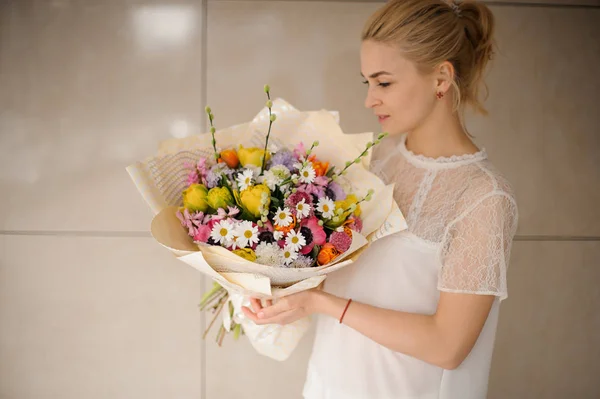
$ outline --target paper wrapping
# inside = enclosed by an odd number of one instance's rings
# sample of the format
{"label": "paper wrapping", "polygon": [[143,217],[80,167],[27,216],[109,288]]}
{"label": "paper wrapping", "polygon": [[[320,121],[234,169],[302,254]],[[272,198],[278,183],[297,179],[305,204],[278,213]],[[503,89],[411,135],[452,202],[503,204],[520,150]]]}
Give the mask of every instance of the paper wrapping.
{"label": "paper wrapping", "polygon": [[[140,193],[155,215],[151,224],[151,235],[162,245],[168,249],[181,261],[193,267],[221,284],[230,294],[229,300],[234,308],[234,320],[241,325],[252,344],[259,353],[278,360],[286,360],[310,325],[309,317],[285,326],[257,326],[243,315],[241,308],[249,296],[274,299],[316,287],[325,279],[326,275],[353,263],[373,241],[408,228],[406,222],[393,197],[393,185],[386,185],[374,174],[368,171],[370,154],[348,169],[345,178],[337,182],[361,198],[372,188],[374,192],[371,202],[361,202],[363,226],[361,234],[354,232],[350,249],[330,264],[311,268],[281,268],[263,265],[248,261],[219,246],[196,245],[174,213],[182,203],[182,192],[187,186],[186,180],[188,172],[185,163],[195,164],[200,156],[210,159],[213,153],[211,134],[207,134],[163,141],[155,155],[129,166],[127,170]],[[285,147],[292,149],[301,141],[307,148],[317,139],[320,144],[312,152],[321,160],[327,161],[341,169],[345,163],[358,157],[373,138],[373,133],[344,134],[339,125],[338,112],[322,111],[301,112],[283,100],[273,100],[272,112],[278,116],[272,127],[269,146],[273,151]],[[218,150],[233,147],[263,147],[269,123],[269,114],[266,106],[252,121],[219,130],[215,133]],[[224,316],[224,326],[231,323],[228,314]]]}

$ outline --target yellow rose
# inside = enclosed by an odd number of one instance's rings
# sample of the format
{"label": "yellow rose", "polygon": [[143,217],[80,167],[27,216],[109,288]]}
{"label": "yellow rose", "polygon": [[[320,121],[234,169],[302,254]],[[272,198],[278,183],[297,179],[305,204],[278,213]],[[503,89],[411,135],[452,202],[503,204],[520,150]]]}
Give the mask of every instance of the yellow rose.
{"label": "yellow rose", "polygon": [[[239,160],[243,168],[250,164],[261,168],[263,158],[264,150],[259,148],[254,147],[250,148],[244,148],[241,144],[238,153]],[[267,153],[267,162],[270,158],[270,155],[271,154]]]}
{"label": "yellow rose", "polygon": [[191,184],[187,189],[183,191],[183,203],[184,207],[191,211],[198,211],[205,212],[208,210],[209,206],[207,199],[208,190],[204,185],[200,184]]}
{"label": "yellow rose", "polygon": [[267,198],[265,206],[266,210],[270,204],[271,197],[269,188],[262,184],[258,184],[250,187],[240,193],[240,201],[242,205],[253,217],[257,218],[261,216],[260,212],[261,210],[261,203],[263,194],[266,194]]}
{"label": "yellow rose", "polygon": [[234,199],[230,192],[228,188],[224,187],[214,187],[208,191],[207,200],[209,206],[213,209],[226,208],[234,205]]}
{"label": "yellow rose", "polygon": [[256,255],[254,251],[250,248],[242,248],[244,249],[239,249],[232,251],[235,254],[243,258],[252,262],[256,261]]}

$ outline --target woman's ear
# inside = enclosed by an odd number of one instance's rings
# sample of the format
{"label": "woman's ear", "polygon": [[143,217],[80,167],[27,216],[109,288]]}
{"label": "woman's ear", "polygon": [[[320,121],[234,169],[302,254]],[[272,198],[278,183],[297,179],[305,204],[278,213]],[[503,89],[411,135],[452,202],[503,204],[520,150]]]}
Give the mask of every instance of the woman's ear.
{"label": "woman's ear", "polygon": [[435,73],[435,89],[436,93],[440,93],[445,94],[450,88],[454,79],[455,70],[453,65],[449,61],[445,61],[436,68]]}

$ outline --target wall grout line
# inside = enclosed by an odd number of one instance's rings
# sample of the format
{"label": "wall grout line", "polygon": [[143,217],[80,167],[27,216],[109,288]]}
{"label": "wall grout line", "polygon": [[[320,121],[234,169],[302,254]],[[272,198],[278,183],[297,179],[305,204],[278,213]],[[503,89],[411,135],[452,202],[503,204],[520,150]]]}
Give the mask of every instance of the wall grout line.
{"label": "wall grout line", "polygon": [[[508,7],[522,7],[545,8],[585,9],[600,9],[600,4],[578,4],[556,3],[546,3],[511,1],[506,2],[490,0],[489,1],[483,0],[481,1],[489,6]],[[385,3],[388,0],[376,0],[372,1],[358,0],[255,0],[256,2],[269,3],[283,3],[287,2],[292,3],[313,3],[317,2],[328,3],[346,3],[381,4]],[[248,0],[205,0],[208,2],[231,3],[248,2]]]}
{"label": "wall grout line", "polygon": [[[201,13],[202,11],[201,22],[201,47],[200,51],[201,57],[201,85],[200,89],[201,107],[201,121],[202,131],[206,131],[207,126],[207,117],[204,109],[207,105],[207,83],[208,77],[207,66],[208,62],[207,58],[208,28],[208,0],[202,0]],[[201,338],[201,358],[200,360],[201,366],[200,385],[200,399],[207,399],[207,369],[206,340]],[[201,328],[201,332],[203,335],[206,328],[206,319],[205,314],[201,312],[200,320]],[[202,286],[200,291],[204,292],[206,285],[206,276],[203,274],[200,280]]]}
{"label": "wall grout line", "polygon": [[[0,236],[41,236],[60,237],[115,238],[152,238],[150,231],[98,231],[58,230],[54,231],[34,230],[0,230]],[[545,241],[553,241],[557,242],[566,241],[600,241],[600,236],[585,236],[563,235],[516,235],[514,241],[526,242]]]}

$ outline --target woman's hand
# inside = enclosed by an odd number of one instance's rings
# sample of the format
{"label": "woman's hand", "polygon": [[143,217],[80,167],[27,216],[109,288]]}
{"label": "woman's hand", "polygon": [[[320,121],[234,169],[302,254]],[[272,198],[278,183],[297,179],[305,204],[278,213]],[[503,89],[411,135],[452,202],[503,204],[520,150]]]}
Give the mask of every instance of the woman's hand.
{"label": "woman's hand", "polygon": [[317,288],[294,294],[278,299],[274,303],[270,300],[266,301],[266,306],[263,307],[260,300],[255,298],[250,298],[252,309],[242,306],[242,312],[257,325],[272,324],[286,325],[310,315],[316,313],[316,307],[320,290]]}

